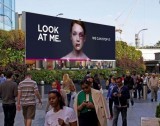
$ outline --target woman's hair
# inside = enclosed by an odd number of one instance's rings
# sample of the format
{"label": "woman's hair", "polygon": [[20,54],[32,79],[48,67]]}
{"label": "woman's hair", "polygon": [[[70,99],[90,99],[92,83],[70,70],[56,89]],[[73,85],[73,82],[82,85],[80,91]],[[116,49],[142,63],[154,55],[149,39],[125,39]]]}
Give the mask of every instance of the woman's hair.
{"label": "woman's hair", "polygon": [[63,109],[63,105],[64,107],[65,105],[64,101],[61,95],[58,91],[57,89],[54,89],[49,91],[48,95],[52,93],[56,94],[57,97],[59,101],[60,109]]}
{"label": "woman's hair", "polygon": [[85,36],[86,34],[86,30],[84,22],[79,20],[73,20],[71,23],[70,30],[70,34],[72,32],[72,28],[74,24],[78,24],[79,25],[83,28],[84,34]]}
{"label": "woman's hair", "polygon": [[63,77],[63,83],[68,82],[72,81],[71,80],[68,74],[64,74]]}

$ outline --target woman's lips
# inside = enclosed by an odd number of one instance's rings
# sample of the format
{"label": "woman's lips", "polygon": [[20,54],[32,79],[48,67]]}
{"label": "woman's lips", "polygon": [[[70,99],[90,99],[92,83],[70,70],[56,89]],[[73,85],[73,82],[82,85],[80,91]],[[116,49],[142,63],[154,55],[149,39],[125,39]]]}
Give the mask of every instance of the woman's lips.
{"label": "woman's lips", "polygon": [[80,44],[76,44],[76,47],[80,47]]}

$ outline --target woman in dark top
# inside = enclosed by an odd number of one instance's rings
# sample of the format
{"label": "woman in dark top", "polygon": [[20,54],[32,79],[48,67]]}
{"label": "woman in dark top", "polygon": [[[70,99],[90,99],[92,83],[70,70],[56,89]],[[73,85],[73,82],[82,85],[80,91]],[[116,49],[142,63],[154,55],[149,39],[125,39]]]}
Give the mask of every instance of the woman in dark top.
{"label": "woman in dark top", "polygon": [[101,86],[100,84],[100,80],[97,73],[96,75],[95,73],[93,80],[93,88],[97,90],[100,90]]}
{"label": "woman in dark top", "polygon": [[141,98],[142,88],[143,80],[140,76],[139,74],[136,80],[136,83],[139,97],[139,100]]}

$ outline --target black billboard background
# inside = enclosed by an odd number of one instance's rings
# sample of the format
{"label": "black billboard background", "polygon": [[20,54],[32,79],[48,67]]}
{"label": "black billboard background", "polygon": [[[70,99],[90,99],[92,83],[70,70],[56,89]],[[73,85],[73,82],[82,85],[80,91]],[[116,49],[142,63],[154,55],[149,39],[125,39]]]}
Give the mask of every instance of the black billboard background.
{"label": "black billboard background", "polygon": [[[61,58],[67,54],[72,51],[72,43],[70,39],[70,25],[72,20],[62,18],[43,15],[31,13],[26,12],[26,59],[45,59],[43,58],[50,59],[56,59],[56,60]],[[84,45],[83,48],[84,53],[91,59],[102,60],[115,60],[115,27],[111,26],[97,24],[93,23],[85,22],[86,32],[86,40]],[[38,33],[38,24],[40,25],[40,29],[43,25],[52,26],[58,26],[59,38],[62,41],[60,42],[41,41],[39,40],[38,42],[38,37],[40,33],[39,31]],[[106,38],[110,38],[110,41],[106,41],[98,40],[97,39]],[[97,40],[93,40],[93,37],[97,38],[95,39]]]}

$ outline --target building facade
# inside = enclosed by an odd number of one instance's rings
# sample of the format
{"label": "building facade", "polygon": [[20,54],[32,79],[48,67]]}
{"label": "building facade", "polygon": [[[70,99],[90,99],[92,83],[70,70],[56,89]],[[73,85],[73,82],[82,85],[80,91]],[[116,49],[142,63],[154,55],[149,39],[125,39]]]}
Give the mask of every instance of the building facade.
{"label": "building facade", "polygon": [[160,48],[158,47],[151,47],[153,48],[149,47],[151,48],[142,48],[137,50],[140,50],[142,53],[143,59],[146,66],[146,72],[151,73],[160,73]]}
{"label": "building facade", "polygon": [[0,29],[5,30],[10,30],[15,29],[15,0],[0,0]]}

